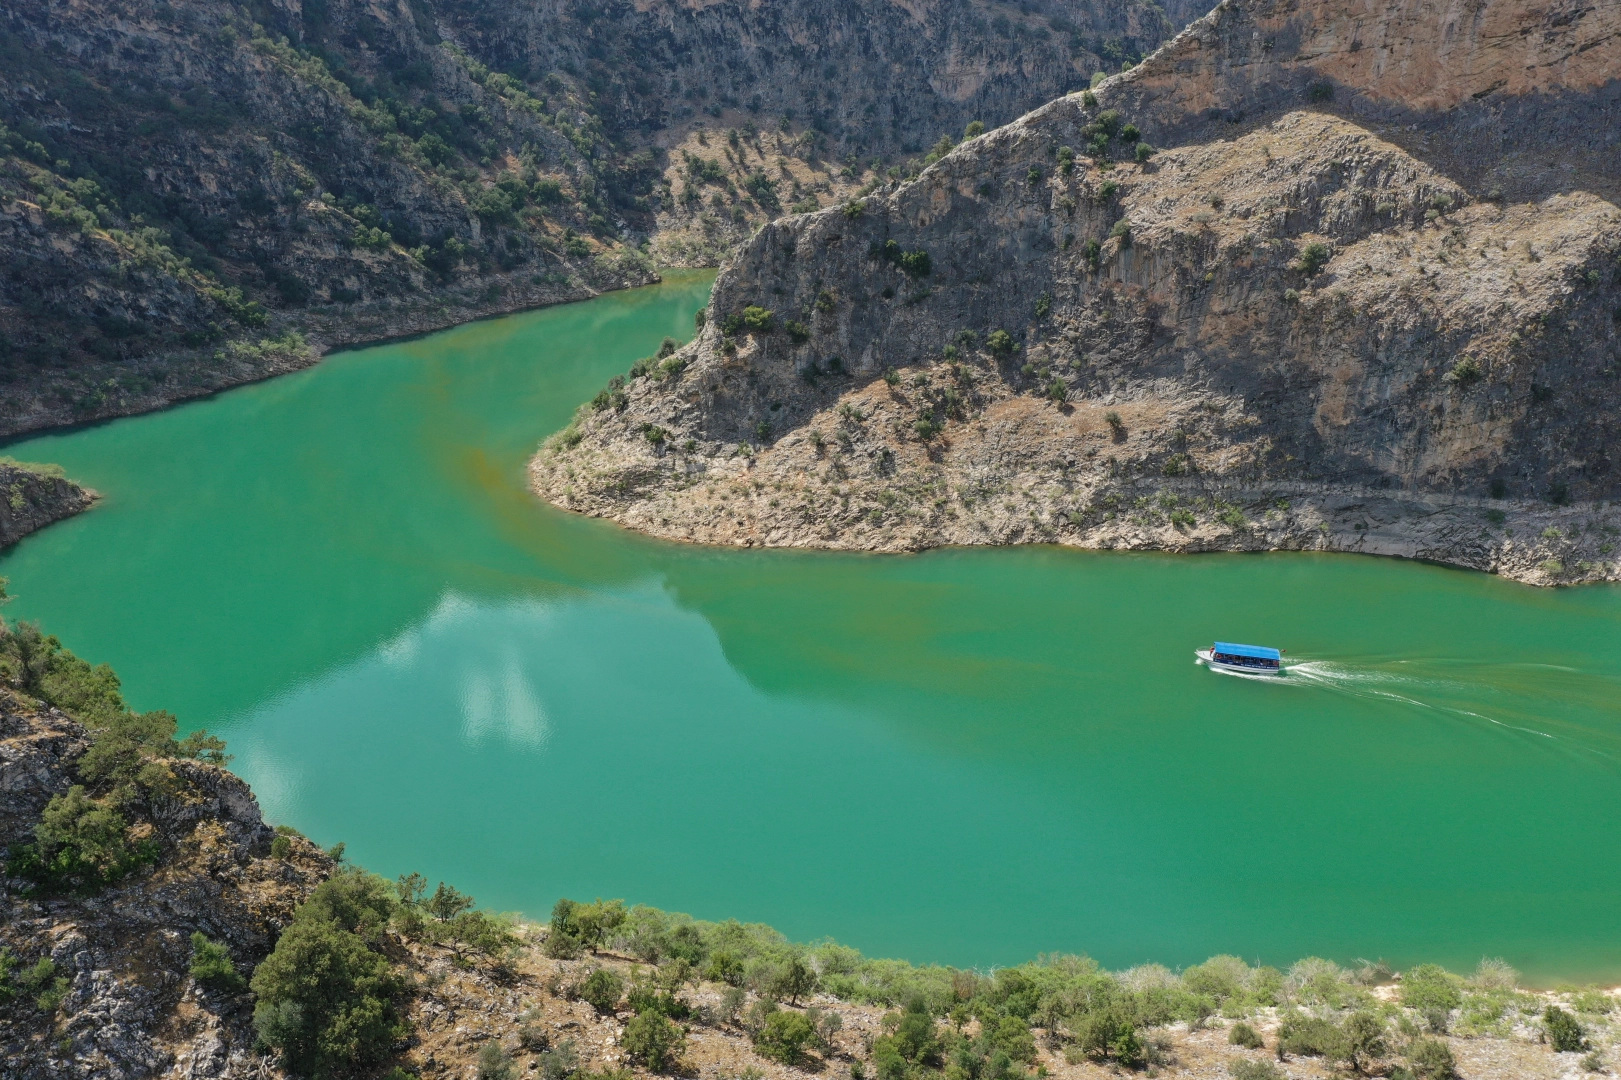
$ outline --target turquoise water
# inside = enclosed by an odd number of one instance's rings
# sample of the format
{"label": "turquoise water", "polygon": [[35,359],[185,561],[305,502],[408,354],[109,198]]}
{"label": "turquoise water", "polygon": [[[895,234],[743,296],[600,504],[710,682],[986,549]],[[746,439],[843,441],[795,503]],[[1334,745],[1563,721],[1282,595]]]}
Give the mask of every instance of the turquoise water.
{"label": "turquoise water", "polygon": [[[905,557],[704,549],[659,543],[541,505],[524,488],[525,458],[613,373],[690,328],[711,279],[689,273],[664,285],[332,357],[314,369],[144,417],[23,441],[5,452],[59,463],[106,496],[95,510],[37,534],[0,558],[19,598],[7,614],[41,620],[83,656],[115,665],[133,702],[223,733],[269,814],[389,876],[414,869],[459,885],[490,906],[543,915],[557,895],[616,896],[709,917],[768,921],[800,940],[831,935],[874,954],[983,966],[1054,950],[1086,951],[1110,965],[1191,963],[1223,950],[1279,964],[1308,954],[1467,966],[1498,954],[1540,979],[1621,975],[1621,867],[1615,842],[1621,784],[1621,589],[1537,590],[1470,573],[1374,558],[1308,555],[1179,557],[1030,549],[949,551]],[[1282,645],[1303,664],[1281,685],[1214,675],[1192,664],[1192,649],[1217,637]]]}

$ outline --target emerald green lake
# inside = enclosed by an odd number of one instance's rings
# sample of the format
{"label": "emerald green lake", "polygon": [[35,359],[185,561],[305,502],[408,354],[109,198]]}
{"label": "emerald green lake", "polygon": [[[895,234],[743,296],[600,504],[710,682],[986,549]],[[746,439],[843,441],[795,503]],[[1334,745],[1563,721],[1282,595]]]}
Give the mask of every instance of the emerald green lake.
{"label": "emerald green lake", "polygon": [[[659,286],[331,357],[311,370],[155,414],[13,443],[7,454],[60,464],[106,497],[94,510],[34,535],[0,558],[17,598],[7,615],[40,620],[82,656],[117,668],[132,703],[223,734],[271,820],[290,823],[389,877],[413,869],[471,891],[488,906],[543,916],[557,896],[615,896],[708,917],[768,921],[798,940],[832,936],[872,953],[966,965],[1011,964],[1048,950],[1084,951],[1115,967],[1153,960],[1180,966],[1223,951],[1282,965],[1305,955],[1473,966],[1482,955],[1502,956],[1538,980],[1621,977],[1621,589],[1536,590],[1483,575],[1391,560],[1311,554],[1160,556],[1028,548],[885,556],[705,549],[665,544],[544,506],[524,488],[525,459],[591,392],[670,335],[686,338],[712,277],[685,273]],[[1217,638],[1279,645],[1304,664],[1277,683],[1215,675],[1193,664],[1193,650]]]}

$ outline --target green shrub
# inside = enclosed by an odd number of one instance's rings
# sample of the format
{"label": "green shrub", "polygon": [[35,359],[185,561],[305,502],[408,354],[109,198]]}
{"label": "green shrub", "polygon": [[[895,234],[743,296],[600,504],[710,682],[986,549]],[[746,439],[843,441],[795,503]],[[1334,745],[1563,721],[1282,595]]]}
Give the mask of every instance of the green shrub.
{"label": "green shrub", "polygon": [[309,899],[294,912],[293,921],[281,935],[272,953],[258,967],[250,984],[258,1000],[252,1019],[263,1043],[281,1051],[284,1064],[293,1072],[322,1077],[375,1064],[385,1058],[404,1029],[393,1001],[405,986],[385,956],[368,946],[387,924],[396,904],[383,880],[346,866],[314,890]]}
{"label": "green shrub", "polygon": [[1330,260],[1332,254],[1328,245],[1320,242],[1310,242],[1302,249],[1298,257],[1296,265],[1297,269],[1308,277],[1316,276]]}
{"label": "green shrub", "polygon": [[48,957],[41,957],[33,966],[17,970],[18,961],[8,950],[0,949],[0,1003],[9,1002],[19,995],[31,1000],[41,1012],[54,1013],[64,999],[69,988],[69,980],[59,972],[53,961]]}
{"label": "green shrub", "polygon": [[1240,1022],[1235,1024],[1229,1029],[1228,1040],[1229,1044],[1249,1049],[1259,1049],[1264,1047],[1264,1041],[1261,1035],[1248,1023]]}
{"label": "green shrub", "polygon": [[1134,152],[1134,158],[1140,164],[1144,163],[1158,152],[1156,148],[1146,143],[1139,142],[1135,147]]}
{"label": "green shrub", "polygon": [[1011,335],[1006,330],[996,329],[987,334],[985,344],[988,351],[999,357],[1006,357],[1018,351],[1019,347]]}
{"label": "green shrub", "polygon": [[191,937],[192,957],[189,970],[191,976],[200,983],[213,989],[226,992],[235,992],[245,987],[245,981],[236,969],[228,950],[224,944],[212,941],[200,932],[194,932]]}
{"label": "green shrub", "polygon": [[1289,1054],[1334,1058],[1340,1058],[1346,1047],[1344,1034],[1338,1026],[1328,1019],[1292,1012],[1285,1016],[1278,1033],[1278,1048],[1280,1055]]}
{"label": "green shrub", "polygon": [[1575,1016],[1557,1006],[1549,1005],[1544,1011],[1542,1019],[1547,1040],[1554,1050],[1561,1052],[1579,1051],[1585,1048],[1586,1044],[1585,1032]]}
{"label": "green shrub", "polygon": [[1270,1062],[1242,1059],[1229,1062],[1228,1071],[1232,1080],[1288,1080],[1287,1074]]}
{"label": "green shrub", "polygon": [[1126,219],[1120,219],[1111,227],[1110,237],[1119,239],[1121,248],[1129,248],[1132,243],[1132,230],[1131,223]]}
{"label": "green shrub", "polygon": [[1466,356],[1457,361],[1453,366],[1443,377],[1447,381],[1461,387],[1466,387],[1483,378],[1485,373],[1482,367],[1474,357]]}
{"label": "green shrub", "polygon": [[790,339],[796,344],[802,344],[810,338],[810,330],[805,324],[794,320],[789,320],[785,322],[784,328]]}
{"label": "green shrub", "polygon": [[1089,239],[1083,247],[1083,259],[1091,271],[1095,273],[1099,270],[1101,263],[1101,243],[1095,239]]}
{"label": "green shrub", "polygon": [[653,1072],[666,1072],[676,1065],[685,1051],[685,1035],[681,1028],[656,1009],[638,1013],[625,1027],[621,1044],[634,1061],[644,1065]]}
{"label": "green shrub", "polygon": [[1456,1075],[1454,1056],[1446,1043],[1436,1039],[1416,1039],[1407,1047],[1406,1055],[1413,1074],[1420,1080],[1452,1080]]}
{"label": "green shrub", "polygon": [[1401,986],[1401,1003],[1423,1015],[1436,1010],[1449,1012],[1460,1007],[1462,1003],[1462,995],[1456,979],[1438,965],[1426,964],[1417,966],[1404,974]]}
{"label": "green shrub", "polygon": [[817,1034],[814,1023],[802,1013],[786,1010],[776,1010],[769,1015],[753,1036],[755,1048],[764,1056],[787,1065],[797,1064],[803,1059],[805,1048],[816,1040]]}
{"label": "green shrub", "polygon": [[1086,1055],[1096,1058],[1110,1058],[1130,1067],[1143,1059],[1143,1045],[1136,1029],[1136,1020],[1123,1003],[1115,1003],[1100,1009],[1088,1012],[1072,1023],[1076,1046]]}
{"label": "green shrub", "polygon": [[492,1039],[481,1047],[477,1059],[477,1080],[515,1080],[517,1073],[516,1067],[511,1057],[498,1041]]}
{"label": "green shrub", "polygon": [[743,328],[755,333],[769,333],[773,327],[774,312],[755,305],[751,305],[744,308],[741,314],[741,323]]}
{"label": "green shrub", "polygon": [[623,980],[612,970],[600,968],[589,974],[577,989],[578,997],[590,1004],[601,1014],[611,1013],[622,997],[624,992]]}

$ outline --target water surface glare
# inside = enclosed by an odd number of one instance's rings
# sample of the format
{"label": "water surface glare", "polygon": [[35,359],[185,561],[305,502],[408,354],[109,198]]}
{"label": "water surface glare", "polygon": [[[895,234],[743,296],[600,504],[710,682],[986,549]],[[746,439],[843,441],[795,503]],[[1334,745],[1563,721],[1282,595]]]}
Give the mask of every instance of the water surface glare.
{"label": "water surface glare", "polygon": [[[0,558],[19,598],[7,614],[41,620],[83,656],[115,665],[133,702],[223,733],[270,815],[390,876],[416,869],[459,885],[491,906],[543,915],[557,895],[617,896],[710,917],[768,921],[799,940],[831,935],[875,954],[978,965],[1012,963],[1048,950],[1087,951],[1109,965],[1192,963],[1223,950],[1279,964],[1310,954],[1469,966],[1498,954],[1540,979],[1620,976],[1621,589],[1539,591],[1481,575],[1389,560],[1309,555],[1173,557],[1031,549],[946,551],[915,557],[717,550],[664,544],[540,505],[524,488],[525,457],[609,376],[690,327],[712,278],[688,273],[660,286],[332,357],[314,369],[153,415],[23,441],[7,453],[61,464],[106,495],[94,511],[40,533]],[[1299,666],[1278,684],[1216,676],[1193,665],[1193,649],[1218,638],[1282,645]]]}

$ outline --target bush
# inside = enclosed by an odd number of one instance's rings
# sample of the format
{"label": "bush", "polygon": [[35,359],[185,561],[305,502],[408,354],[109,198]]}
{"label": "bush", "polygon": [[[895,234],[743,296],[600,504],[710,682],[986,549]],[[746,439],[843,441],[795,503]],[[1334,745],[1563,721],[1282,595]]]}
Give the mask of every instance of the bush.
{"label": "bush", "polygon": [[477,1080],[515,1080],[517,1073],[515,1065],[511,1057],[498,1041],[491,1039],[481,1048],[477,1060]]}
{"label": "bush", "polygon": [[1462,1002],[1461,992],[1453,976],[1437,965],[1427,964],[1417,966],[1404,974],[1401,989],[1401,1003],[1425,1015],[1433,1011],[1450,1012],[1460,1007]]}
{"label": "bush", "polygon": [[1264,1041],[1261,1035],[1248,1023],[1240,1022],[1233,1025],[1228,1034],[1228,1043],[1248,1049],[1259,1049],[1264,1047]]}
{"label": "bush", "polygon": [[1586,1045],[1585,1032],[1575,1017],[1570,1013],[1554,1005],[1549,1005],[1545,1010],[1542,1018],[1547,1041],[1555,1051],[1563,1052],[1578,1051],[1584,1049]]}
{"label": "bush", "polygon": [[750,305],[744,308],[741,314],[742,326],[752,332],[759,333],[769,333],[773,327],[774,312],[754,305]]}
{"label": "bush", "polygon": [[685,1050],[685,1035],[681,1028],[656,1009],[638,1013],[626,1026],[620,1043],[633,1060],[646,1065],[652,1072],[663,1072],[669,1070],[679,1061]]}
{"label": "bush", "polygon": [[1231,1061],[1228,1066],[1229,1075],[1235,1080],[1288,1080],[1287,1075],[1271,1062],[1244,1060]]}
{"label": "bush", "polygon": [[590,1004],[600,1013],[605,1014],[612,1012],[622,997],[624,990],[623,980],[613,971],[603,968],[599,968],[589,974],[577,989],[578,997]]}
{"label": "bush", "polygon": [[1478,361],[1474,357],[1466,356],[1456,362],[1450,370],[1443,376],[1444,380],[1460,387],[1466,387],[1484,377],[1484,372]]}
{"label": "bush", "polygon": [[1291,1054],[1306,1056],[1341,1058],[1345,1045],[1344,1034],[1336,1024],[1329,1020],[1294,1012],[1285,1017],[1278,1034],[1278,1050],[1280,1055]]}
{"label": "bush", "polygon": [[1133,1018],[1123,1003],[1083,1014],[1073,1025],[1076,1036],[1076,1045],[1087,1055],[1098,1058],[1112,1058],[1124,1065],[1134,1065],[1143,1058],[1143,1047]]}
{"label": "bush", "polygon": [[1452,1080],[1456,1076],[1454,1056],[1446,1043],[1435,1039],[1416,1039],[1407,1048],[1406,1054],[1413,1073],[1420,1080]]}
{"label": "bush", "polygon": [[41,1012],[54,1013],[65,997],[69,986],[69,980],[60,974],[54,962],[48,957],[42,957],[32,966],[13,973],[19,963],[7,949],[0,949],[0,1004],[11,1002],[18,994],[31,1000]]}
{"label": "bush", "polygon": [[805,1047],[818,1038],[814,1023],[802,1013],[786,1010],[779,1010],[771,1013],[754,1034],[754,1046],[764,1056],[787,1065],[795,1065],[803,1059]]}
{"label": "bush", "polygon": [[1331,259],[1331,250],[1326,244],[1319,242],[1313,242],[1306,245],[1300,252],[1297,262],[1297,268],[1305,275],[1309,277],[1317,275]]}
{"label": "bush", "polygon": [[1130,248],[1132,241],[1132,228],[1129,220],[1119,219],[1111,228],[1110,237],[1119,239],[1121,248]]}
{"label": "bush", "polygon": [[997,329],[987,334],[985,344],[988,351],[999,357],[1005,357],[1018,351],[1019,347],[1007,330]]}
{"label": "bush", "polygon": [[345,868],[319,886],[298,910],[271,953],[254,973],[251,986],[258,999],[252,1019],[262,1041],[281,1052],[284,1065],[296,1073],[321,1076],[368,1066],[384,1059],[404,1030],[393,1001],[405,986],[384,956],[368,947],[368,939],[377,936],[395,907],[383,882],[357,869]]}
{"label": "bush", "polygon": [[213,989],[225,992],[235,992],[245,987],[245,981],[236,969],[224,944],[211,941],[200,932],[194,932],[191,937],[192,957],[189,970],[190,975],[200,983]]}

